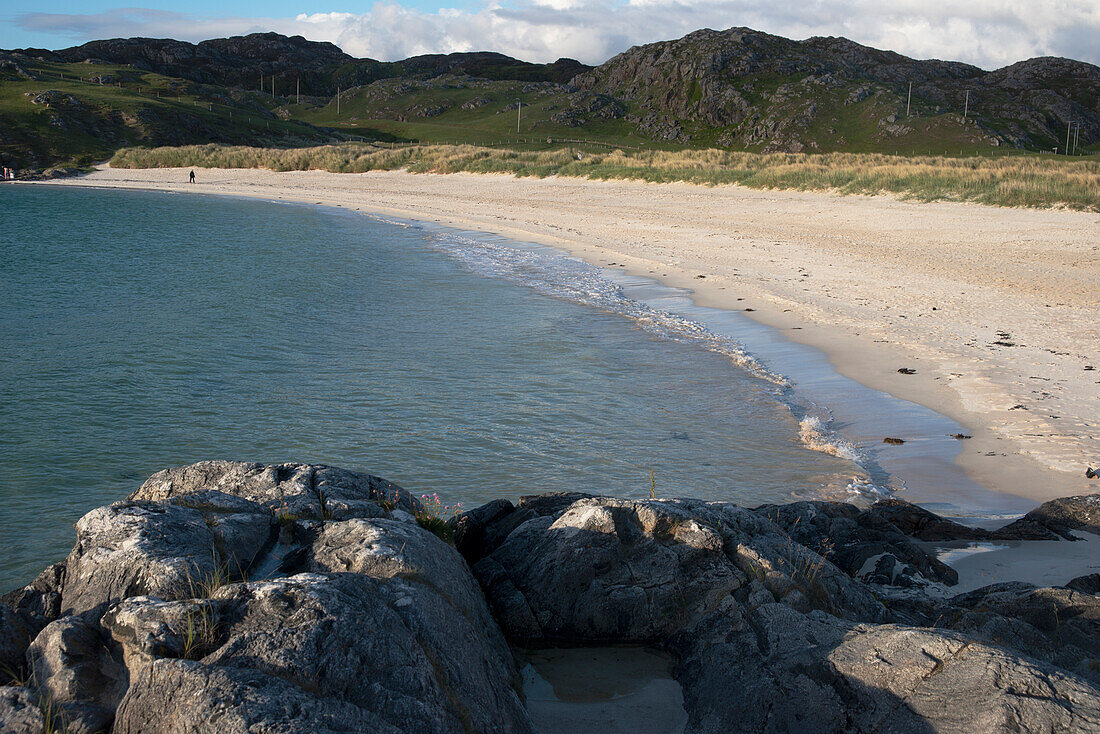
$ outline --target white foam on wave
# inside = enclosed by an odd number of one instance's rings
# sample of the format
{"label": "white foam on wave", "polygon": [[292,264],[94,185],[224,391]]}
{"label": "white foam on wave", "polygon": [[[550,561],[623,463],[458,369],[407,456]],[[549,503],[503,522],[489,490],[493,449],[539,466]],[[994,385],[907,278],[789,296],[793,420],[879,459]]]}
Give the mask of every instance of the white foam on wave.
{"label": "white foam on wave", "polygon": [[847,460],[859,467],[865,474],[853,478],[846,488],[848,494],[869,499],[878,499],[889,495],[894,491],[905,489],[904,482],[886,474],[872,456],[833,427],[833,418],[827,409],[802,400],[792,388],[781,397],[799,423],[799,439],[809,449]]}
{"label": "white foam on wave", "polygon": [[800,438],[804,445],[814,450],[849,460],[858,464],[862,458],[858,449],[850,442],[835,431],[829,429],[827,425],[819,416],[810,415],[802,418],[799,422]]}
{"label": "white foam on wave", "polygon": [[807,448],[850,461],[861,470],[847,485],[847,493],[870,499],[884,496],[904,486],[892,486],[893,482],[870,456],[832,427],[832,419],[827,410],[801,399],[788,378],[766,366],[735,339],[715,333],[703,324],[626,296],[621,287],[602,274],[599,268],[572,256],[547,249],[532,250],[448,232],[424,230],[432,247],[448,255],[466,269],[480,275],[503,278],[524,285],[542,293],[628,317],[644,330],[662,338],[696,345],[727,357],[734,364],[767,383],[777,400],[786,406],[799,423],[799,438]]}

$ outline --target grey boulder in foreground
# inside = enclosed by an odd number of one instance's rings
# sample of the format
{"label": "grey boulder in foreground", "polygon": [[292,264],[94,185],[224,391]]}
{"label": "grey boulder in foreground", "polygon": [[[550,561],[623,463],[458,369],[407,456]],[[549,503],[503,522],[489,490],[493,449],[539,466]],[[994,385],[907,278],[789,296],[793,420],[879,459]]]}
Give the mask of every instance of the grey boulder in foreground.
{"label": "grey boulder in foreground", "polygon": [[[942,592],[956,577],[921,546],[923,540],[979,539],[974,531],[902,502],[886,501],[864,511],[841,503],[809,502],[752,509],[698,500],[625,500],[568,492],[492,502],[432,528],[455,540],[452,546],[420,525],[427,513],[409,493],[376,477],[323,466],[206,462],[157,473],[125,501],[91,512],[77,523],[77,544],[66,560],[45,570],[32,584],[5,595],[0,610],[0,658],[13,682],[0,688],[0,733],[41,732],[50,727],[76,732],[532,732],[508,640],[523,646],[645,643],[673,653],[692,732],[899,732],[1100,731],[1100,599],[1088,577],[1056,589],[1009,582],[952,597]],[[1065,498],[1041,507],[1004,534],[1070,538],[1073,530],[1095,531],[1094,498]]]}

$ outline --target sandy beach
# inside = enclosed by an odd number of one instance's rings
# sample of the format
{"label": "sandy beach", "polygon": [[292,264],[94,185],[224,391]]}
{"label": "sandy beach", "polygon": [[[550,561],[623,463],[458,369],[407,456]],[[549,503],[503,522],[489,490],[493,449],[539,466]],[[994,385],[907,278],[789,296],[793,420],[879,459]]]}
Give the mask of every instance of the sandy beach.
{"label": "sandy beach", "polygon": [[937,410],[961,423],[973,438],[962,441],[958,464],[984,486],[1037,500],[1100,490],[1100,481],[1085,479],[1085,467],[1100,465],[1100,213],[995,208],[969,204],[904,202],[891,197],[847,197],[828,194],[559,178],[539,179],[467,174],[417,175],[398,171],[351,174],[198,169],[198,183],[189,186],[186,169],[117,170],[105,167],[87,176],[50,183],[203,193],[316,203],[482,231],[563,248],[594,264],[624,266],[627,271],[693,290],[698,304],[745,311],[748,316],[782,330],[790,339],[821,348],[840,372],[871,387]]}

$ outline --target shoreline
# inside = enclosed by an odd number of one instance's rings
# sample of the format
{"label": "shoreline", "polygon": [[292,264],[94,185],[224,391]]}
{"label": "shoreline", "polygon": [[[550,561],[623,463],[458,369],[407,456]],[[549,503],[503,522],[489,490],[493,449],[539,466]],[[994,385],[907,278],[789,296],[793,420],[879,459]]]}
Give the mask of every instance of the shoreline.
{"label": "shoreline", "polygon": [[[1100,303],[1100,260],[1087,239],[1100,221],[1096,214],[995,209],[969,204],[919,204],[886,197],[843,197],[826,194],[638,182],[535,179],[469,174],[432,175],[391,172],[360,174],[203,169],[199,184],[187,185],[184,169],[103,169],[82,177],[48,184],[203,193],[317,204],[483,232],[560,248],[598,267],[624,267],[621,271],[686,290],[698,306],[738,311],[798,342],[821,350],[839,373],[871,388],[925,406],[960,423],[973,438],[962,442],[955,462],[974,480],[992,490],[1037,501],[1065,495],[1096,492],[1100,485],[1084,478],[1084,466],[1100,449],[1094,415],[1100,415],[1100,402],[1089,380],[1100,374],[1074,364],[1100,352],[1096,302]],[[963,228],[975,228],[988,244],[991,230],[1003,239],[985,253],[964,252],[935,261]],[[1003,325],[987,336],[1014,347],[981,345],[975,338],[975,308],[988,304],[1003,311],[992,319]],[[959,260],[984,260],[969,273],[988,276],[989,260],[1000,256],[1009,267],[990,283],[959,280]],[[1010,277],[1033,268],[1021,246],[1039,260],[1065,240],[1067,244],[1052,266],[1018,282]],[[890,284],[877,292],[868,284],[904,282],[913,275],[931,292],[927,297]],[[841,221],[825,231],[798,218],[807,212]],[[906,243],[924,251],[900,265],[888,256],[901,255]],[[911,240],[914,230],[938,238],[932,248]],[[1049,306],[1027,302],[1046,299],[1044,289],[1063,289]],[[1043,364],[1033,361],[1039,348],[1052,354]],[[893,230],[911,233],[905,241],[888,239]],[[905,366],[915,368],[915,376],[896,373]],[[905,266],[924,268],[924,273],[901,272]],[[921,302],[941,304],[933,315]],[[705,242],[716,237],[728,241],[716,247]],[[1010,359],[1026,348],[1025,359]]]}

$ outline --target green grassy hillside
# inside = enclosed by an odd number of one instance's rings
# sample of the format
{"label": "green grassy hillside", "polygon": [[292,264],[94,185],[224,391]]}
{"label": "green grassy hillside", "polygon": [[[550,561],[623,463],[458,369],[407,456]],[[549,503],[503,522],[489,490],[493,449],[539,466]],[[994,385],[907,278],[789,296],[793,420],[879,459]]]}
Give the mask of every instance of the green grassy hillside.
{"label": "green grassy hillside", "polygon": [[0,66],[0,156],[7,165],[22,169],[57,165],[80,166],[107,159],[122,146],[184,144],[210,141],[241,144],[298,145],[330,141],[334,134],[277,114],[280,101],[263,94],[197,84],[111,64],[68,64],[38,62],[18,64],[18,71]]}
{"label": "green grassy hillside", "polygon": [[[637,137],[630,123],[602,112],[595,95],[580,95],[559,84],[485,80],[466,77],[443,76],[428,80],[385,80],[346,91],[324,105],[304,105],[290,108],[294,118],[375,140],[537,148],[545,147],[547,141],[589,140],[606,146],[664,148],[683,147]],[[585,104],[592,108],[590,114],[577,105]]]}
{"label": "green grassy hillside", "polygon": [[[1065,153],[1067,126],[1074,154],[1100,151],[1100,68],[1068,59],[1038,58],[990,72],[955,62],[919,61],[833,37],[794,41],[746,29],[695,32],[680,39],[633,48],[595,68],[564,59],[552,64],[530,64],[493,53],[418,56],[393,63],[351,58],[334,46],[268,33],[189,44],[170,40],[114,39],[59,51],[0,52],[0,161],[20,169],[88,165],[123,147],[213,143],[290,148],[351,139],[396,144],[464,144],[523,151],[570,145],[595,152],[706,149],[760,153],[854,153],[938,156],[997,155],[1009,149]],[[298,85],[319,96],[296,96]]]}

